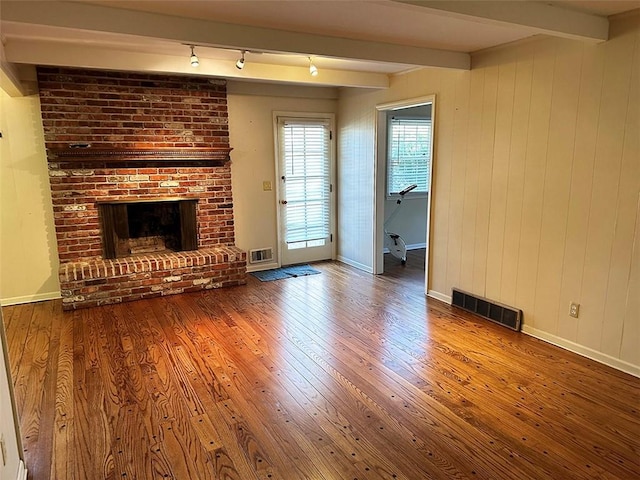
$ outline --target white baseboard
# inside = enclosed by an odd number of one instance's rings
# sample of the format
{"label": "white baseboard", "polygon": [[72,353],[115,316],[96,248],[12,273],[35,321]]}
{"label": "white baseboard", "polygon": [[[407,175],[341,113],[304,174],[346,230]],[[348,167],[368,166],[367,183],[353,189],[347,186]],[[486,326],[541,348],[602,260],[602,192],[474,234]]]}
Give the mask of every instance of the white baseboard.
{"label": "white baseboard", "polygon": [[61,298],[61,293],[58,291],[54,292],[50,292],[23,296],[0,299],[0,306],[6,306],[37,302],[41,301],[52,300]]}
{"label": "white baseboard", "polygon": [[279,264],[275,262],[269,262],[271,263],[249,264],[247,266],[247,273],[273,269],[280,268]]}
{"label": "white baseboard", "polygon": [[546,332],[524,324],[521,331],[526,334],[570,351],[634,376],[640,378],[640,367],[582,345],[578,344]]}
{"label": "white baseboard", "polygon": [[428,290],[427,292],[427,296],[431,297],[451,305],[452,299],[451,297],[438,292],[433,290]]}
{"label": "white baseboard", "polygon": [[26,480],[28,471],[24,464],[24,463],[21,459],[18,466],[18,470],[16,480]]}
{"label": "white baseboard", "polygon": [[[408,251],[420,249],[425,249],[426,247],[426,243],[420,243],[416,244],[406,245],[407,252]],[[390,250],[386,247],[383,248],[383,253],[385,254],[390,253]]]}
{"label": "white baseboard", "polygon": [[337,256],[336,260],[364,271],[368,273],[373,273],[373,268],[371,267],[341,256]]}
{"label": "white baseboard", "polygon": [[[567,350],[634,376],[640,378],[640,367],[582,345],[570,341],[546,332],[527,325],[523,324],[521,329],[522,333],[526,334]],[[429,290],[427,295],[438,300],[451,304],[452,298],[437,291]]]}

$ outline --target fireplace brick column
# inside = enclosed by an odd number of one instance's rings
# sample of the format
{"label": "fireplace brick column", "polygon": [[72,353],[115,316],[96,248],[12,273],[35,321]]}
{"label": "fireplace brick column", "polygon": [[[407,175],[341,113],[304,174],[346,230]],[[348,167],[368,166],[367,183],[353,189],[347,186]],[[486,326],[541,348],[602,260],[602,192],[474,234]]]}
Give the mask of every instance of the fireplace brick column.
{"label": "fireplace brick column", "polygon": [[[230,165],[227,161],[213,167],[205,162],[173,164],[169,161],[151,162],[87,162],[56,158],[52,151],[71,147],[101,149],[166,149],[229,148],[226,81],[217,79],[38,67],[38,76],[44,132],[49,159],[50,182],[60,263],[60,279],[65,309],[111,303],[185,291],[246,283],[246,254],[235,247]],[[152,270],[142,267],[134,260],[104,261],[97,202],[168,198],[197,198],[198,251],[144,256],[147,266],[154,265]]]}

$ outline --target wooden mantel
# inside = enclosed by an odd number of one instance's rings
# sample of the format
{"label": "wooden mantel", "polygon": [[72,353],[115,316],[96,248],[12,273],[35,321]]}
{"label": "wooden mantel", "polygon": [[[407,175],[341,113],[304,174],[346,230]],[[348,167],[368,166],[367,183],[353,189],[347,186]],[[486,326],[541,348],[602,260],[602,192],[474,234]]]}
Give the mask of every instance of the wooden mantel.
{"label": "wooden mantel", "polygon": [[70,147],[61,149],[49,149],[48,162],[68,162],[89,163],[93,162],[124,163],[144,163],[149,162],[170,164],[172,165],[190,162],[205,162],[213,166],[221,166],[230,160],[229,154],[232,149],[227,147],[207,148],[190,147],[186,148],[128,148],[124,149],[114,148]]}

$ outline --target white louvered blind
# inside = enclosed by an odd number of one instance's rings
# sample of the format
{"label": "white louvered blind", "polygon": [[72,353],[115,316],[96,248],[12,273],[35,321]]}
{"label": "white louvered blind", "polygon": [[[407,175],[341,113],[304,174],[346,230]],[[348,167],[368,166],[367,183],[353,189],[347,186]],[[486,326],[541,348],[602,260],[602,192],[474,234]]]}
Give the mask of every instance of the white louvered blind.
{"label": "white louvered blind", "polygon": [[413,183],[419,186],[412,192],[417,193],[427,193],[429,184],[429,169],[431,158],[431,139],[432,127],[430,118],[391,117],[389,124],[388,150],[387,167],[387,195],[396,194]]}
{"label": "white louvered blind", "polygon": [[292,243],[317,240],[328,238],[330,234],[330,132],[328,122],[322,121],[282,119],[278,122],[281,129],[280,142],[281,153],[284,157],[284,198],[287,202],[284,209],[285,235],[285,243]]}

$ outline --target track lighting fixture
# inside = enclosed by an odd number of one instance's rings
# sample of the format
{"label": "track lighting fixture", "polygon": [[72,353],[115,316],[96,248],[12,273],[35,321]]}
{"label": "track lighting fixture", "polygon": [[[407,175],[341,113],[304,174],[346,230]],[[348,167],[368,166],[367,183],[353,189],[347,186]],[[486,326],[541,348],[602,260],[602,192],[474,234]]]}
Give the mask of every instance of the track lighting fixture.
{"label": "track lighting fixture", "polygon": [[241,53],[241,57],[237,60],[236,65],[235,63],[237,69],[241,70],[244,68],[245,60],[245,55],[246,51],[242,49]]}
{"label": "track lighting fixture", "polygon": [[315,77],[316,76],[318,75],[318,70],[316,66],[314,64],[310,56],[309,59],[309,71],[311,75]]}
{"label": "track lighting fixture", "polygon": [[[240,50],[240,56],[235,63],[235,67],[239,70],[243,70],[246,62],[245,59],[247,53],[260,54],[264,52],[258,51]],[[188,44],[182,44],[190,48],[190,63],[192,67],[199,67],[200,63],[199,59],[195,51],[195,47],[198,45]],[[318,67],[314,64],[312,56],[307,56],[309,64],[309,72],[312,77],[318,76],[319,72]]]}
{"label": "track lighting fixture", "polygon": [[191,52],[190,61],[192,67],[198,67],[199,65],[199,60],[197,55],[195,54],[193,45],[190,45]]}

